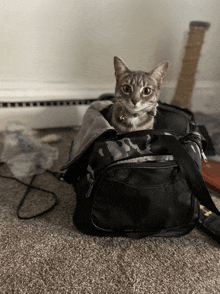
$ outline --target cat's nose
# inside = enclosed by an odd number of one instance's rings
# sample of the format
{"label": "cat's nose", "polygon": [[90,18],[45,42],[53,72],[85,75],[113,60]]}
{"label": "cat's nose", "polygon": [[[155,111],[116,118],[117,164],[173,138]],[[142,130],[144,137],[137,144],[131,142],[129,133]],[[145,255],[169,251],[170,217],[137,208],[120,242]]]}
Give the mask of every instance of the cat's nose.
{"label": "cat's nose", "polygon": [[133,99],[135,98],[131,99],[131,101],[135,106],[137,104],[139,100],[137,99]]}

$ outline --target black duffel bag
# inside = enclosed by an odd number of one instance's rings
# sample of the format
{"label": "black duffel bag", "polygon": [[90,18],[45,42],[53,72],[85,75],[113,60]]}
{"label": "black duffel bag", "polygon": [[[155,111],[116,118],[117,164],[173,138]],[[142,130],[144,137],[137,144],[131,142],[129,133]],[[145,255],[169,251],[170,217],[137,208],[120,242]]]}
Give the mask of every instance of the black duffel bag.
{"label": "black duffel bag", "polygon": [[[111,100],[93,102],[85,114],[83,125],[74,139],[70,152],[69,162],[63,166],[62,170],[65,170],[64,180],[74,186],[77,198],[77,202],[73,217],[73,221],[77,229],[86,234],[98,236],[127,236],[133,238],[142,238],[147,236],[168,237],[179,237],[191,231],[196,225],[199,219],[200,204],[220,215],[209,194],[201,175],[201,159],[205,142],[196,127],[193,116],[190,111],[162,103],[159,103],[154,129],[123,134],[119,134],[106,122],[105,115],[112,104]],[[96,134],[96,125],[98,130]]]}

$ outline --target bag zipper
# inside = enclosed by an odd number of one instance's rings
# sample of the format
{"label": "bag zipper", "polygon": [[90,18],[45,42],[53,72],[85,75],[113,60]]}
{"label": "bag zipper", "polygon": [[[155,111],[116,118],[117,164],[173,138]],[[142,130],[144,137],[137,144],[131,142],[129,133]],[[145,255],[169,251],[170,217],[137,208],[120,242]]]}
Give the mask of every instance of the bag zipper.
{"label": "bag zipper", "polygon": [[201,153],[201,155],[203,159],[207,164],[208,160],[208,159],[205,154],[202,148]]}
{"label": "bag zipper", "polygon": [[91,182],[88,190],[86,194],[86,198],[89,198],[91,194],[95,181]]}
{"label": "bag zipper", "polygon": [[207,158],[203,149],[202,146],[201,146],[194,140],[191,141],[194,142],[196,144],[200,151],[201,155],[200,157],[207,163],[208,162],[208,158]]}
{"label": "bag zipper", "polygon": [[[109,170],[111,169],[114,170],[116,166],[117,168],[119,165],[121,169],[126,168],[133,168],[131,167],[140,168],[146,168],[150,169],[161,168],[165,168],[176,167],[178,166],[173,160],[170,162],[148,162],[149,163],[144,162],[138,163],[138,166],[137,163],[122,163],[124,162],[116,163],[112,164],[108,166],[103,170],[100,172],[96,179],[91,182],[87,192],[86,194],[86,198],[89,198],[92,192],[94,185],[101,181],[104,176],[104,173]],[[155,165],[156,163],[156,167]]]}

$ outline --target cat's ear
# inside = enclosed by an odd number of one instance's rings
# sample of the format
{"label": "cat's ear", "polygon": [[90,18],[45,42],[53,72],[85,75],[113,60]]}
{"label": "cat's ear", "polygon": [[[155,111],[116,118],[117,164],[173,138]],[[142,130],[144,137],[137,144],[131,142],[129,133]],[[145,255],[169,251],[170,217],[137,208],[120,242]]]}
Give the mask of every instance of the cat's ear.
{"label": "cat's ear", "polygon": [[160,63],[157,67],[153,69],[150,73],[151,78],[155,80],[156,81],[158,86],[161,85],[167,72],[168,66],[168,62],[162,62],[164,63]]}
{"label": "cat's ear", "polygon": [[116,79],[120,78],[124,73],[129,72],[131,71],[127,68],[127,67],[125,63],[119,58],[115,56],[114,59],[114,63],[115,73]]}

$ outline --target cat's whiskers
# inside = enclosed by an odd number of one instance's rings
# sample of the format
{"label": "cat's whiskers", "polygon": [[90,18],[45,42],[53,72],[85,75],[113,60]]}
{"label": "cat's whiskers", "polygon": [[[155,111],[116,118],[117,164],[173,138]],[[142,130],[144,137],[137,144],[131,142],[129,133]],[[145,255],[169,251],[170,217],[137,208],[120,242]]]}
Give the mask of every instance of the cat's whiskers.
{"label": "cat's whiskers", "polygon": [[133,103],[128,104],[124,103],[123,104],[122,106],[127,109],[130,114],[140,114],[140,115],[144,112],[152,111],[151,110],[156,107],[157,107],[158,103],[156,102],[149,102],[151,101],[147,102],[143,104],[140,103],[142,102],[139,102],[135,105],[131,104]]}
{"label": "cat's whiskers", "polygon": [[111,123],[118,131],[123,133],[131,131],[147,129],[152,129],[154,124],[154,117],[157,112],[158,100],[160,92],[160,84],[167,71],[168,63],[159,64],[154,70],[149,73],[141,71],[130,71],[122,60],[116,57],[114,59],[116,81],[115,94],[115,102],[112,110]]}

